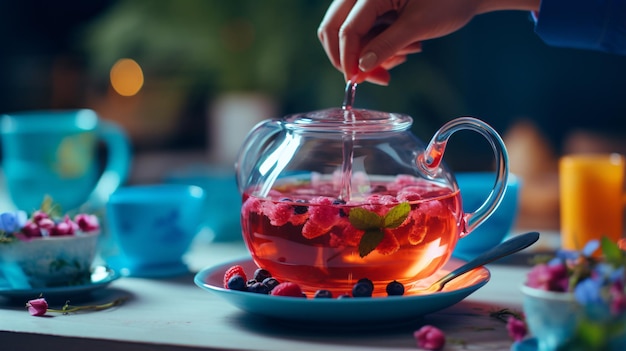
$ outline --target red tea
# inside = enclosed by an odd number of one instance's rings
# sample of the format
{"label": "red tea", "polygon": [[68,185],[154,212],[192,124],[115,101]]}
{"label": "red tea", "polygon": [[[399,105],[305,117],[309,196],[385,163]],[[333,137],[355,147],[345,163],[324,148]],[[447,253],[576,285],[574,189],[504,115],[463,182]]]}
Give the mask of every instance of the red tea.
{"label": "red tea", "polygon": [[349,292],[354,284],[361,278],[370,278],[375,284],[375,295],[383,294],[386,284],[393,280],[408,284],[432,275],[447,262],[464,227],[459,191],[424,180],[404,175],[389,181],[371,182],[365,191],[361,190],[359,198],[343,201],[330,195],[336,192],[332,181],[297,182],[276,186],[262,199],[247,192],[243,194],[242,225],[245,242],[256,264],[268,270],[280,281],[291,281],[299,284],[305,292],[312,293],[319,289],[327,289],[339,294]]}

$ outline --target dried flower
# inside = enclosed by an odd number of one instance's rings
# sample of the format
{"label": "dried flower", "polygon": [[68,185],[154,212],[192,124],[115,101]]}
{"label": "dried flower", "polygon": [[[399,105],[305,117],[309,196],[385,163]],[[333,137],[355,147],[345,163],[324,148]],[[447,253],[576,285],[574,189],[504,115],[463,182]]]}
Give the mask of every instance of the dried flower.
{"label": "dried flower", "polygon": [[26,303],[29,313],[33,316],[44,316],[47,312],[56,313],[68,314],[70,313],[88,310],[97,311],[106,309],[121,305],[123,303],[127,300],[127,297],[118,298],[108,303],[96,305],[76,306],[70,305],[68,300],[65,304],[61,309],[50,309],[47,302],[45,298],[41,298],[30,300]]}
{"label": "dried flower", "polygon": [[527,334],[527,328],[526,323],[522,320],[514,316],[510,316],[507,321],[507,325],[506,325],[509,336],[515,341],[522,341]]}
{"label": "dried flower", "polygon": [[45,315],[48,309],[48,304],[45,298],[40,298],[32,300],[31,300],[26,303],[26,307],[28,308],[28,312],[33,316],[41,316]]}
{"label": "dried flower", "polygon": [[427,325],[422,327],[418,330],[414,332],[414,337],[416,341],[418,347],[428,350],[439,350],[443,348],[445,344],[445,334],[439,329],[431,325]]}

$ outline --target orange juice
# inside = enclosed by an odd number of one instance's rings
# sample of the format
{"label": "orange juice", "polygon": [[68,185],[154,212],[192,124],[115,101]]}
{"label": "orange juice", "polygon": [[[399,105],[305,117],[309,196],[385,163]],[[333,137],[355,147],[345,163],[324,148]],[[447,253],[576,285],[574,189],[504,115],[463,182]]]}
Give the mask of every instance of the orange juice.
{"label": "orange juice", "polygon": [[616,242],[622,237],[623,229],[623,189],[625,160],[620,154],[607,154],[605,155],[573,155],[562,157],[559,166],[561,226],[562,249],[579,250],[589,241],[605,236]]}
{"label": "orange juice", "polygon": [[[459,192],[424,180],[404,177],[401,182],[371,182],[369,194],[360,200],[343,201],[330,196],[331,182],[285,184],[272,189],[266,197],[260,198],[244,193],[242,211],[242,224],[244,240],[256,264],[268,270],[280,281],[291,281],[299,284],[305,292],[312,293],[319,289],[328,289],[337,294],[349,292],[354,284],[361,278],[369,278],[375,283],[375,295],[383,294],[386,284],[394,280],[407,284],[432,275],[448,261],[464,226]],[[356,228],[351,222],[352,210],[360,207],[383,218],[395,205],[408,203],[405,221],[393,228],[380,228],[383,237],[373,250],[362,257],[359,248],[366,231]]]}

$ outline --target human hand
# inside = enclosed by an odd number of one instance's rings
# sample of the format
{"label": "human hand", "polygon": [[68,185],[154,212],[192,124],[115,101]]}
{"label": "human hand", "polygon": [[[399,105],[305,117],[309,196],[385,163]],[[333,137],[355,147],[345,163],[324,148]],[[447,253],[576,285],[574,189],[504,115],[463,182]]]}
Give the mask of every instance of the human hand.
{"label": "human hand", "polygon": [[421,51],[421,42],[447,35],[465,26],[475,15],[486,12],[506,9],[535,10],[538,6],[538,0],[473,0],[469,1],[447,0],[335,0],[330,5],[318,29],[318,37],[333,66],[343,73],[346,81],[351,80],[357,83],[368,81],[386,86],[390,79],[389,70],[406,61],[407,55]]}

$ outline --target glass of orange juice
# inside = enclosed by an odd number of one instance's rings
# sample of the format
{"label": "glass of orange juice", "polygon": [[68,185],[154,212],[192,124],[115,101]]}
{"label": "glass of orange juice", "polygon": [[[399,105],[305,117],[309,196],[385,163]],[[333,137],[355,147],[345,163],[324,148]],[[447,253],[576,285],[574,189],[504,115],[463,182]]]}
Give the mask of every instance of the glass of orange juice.
{"label": "glass of orange juice", "polygon": [[624,182],[624,174],[626,162],[623,155],[612,153],[614,154],[576,154],[563,156],[559,163],[559,175],[561,242],[562,249],[573,250],[581,250],[588,241],[606,236],[616,243],[623,236]]}

